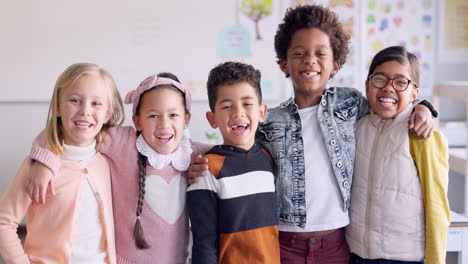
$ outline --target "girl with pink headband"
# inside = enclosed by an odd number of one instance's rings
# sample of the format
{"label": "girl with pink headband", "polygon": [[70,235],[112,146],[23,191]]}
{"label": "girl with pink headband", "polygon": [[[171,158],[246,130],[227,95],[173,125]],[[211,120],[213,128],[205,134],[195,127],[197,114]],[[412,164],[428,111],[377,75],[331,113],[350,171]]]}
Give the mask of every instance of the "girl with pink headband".
{"label": "girl with pink headband", "polygon": [[[186,263],[188,254],[189,231],[188,218],[185,207],[185,198],[187,185],[185,177],[192,157],[206,152],[211,146],[191,141],[183,132],[189,126],[191,99],[190,91],[180,83],[175,75],[168,73],[161,73],[147,78],[134,90],[128,93],[124,103],[133,104],[133,120],[135,127],[119,127],[110,129],[108,134],[98,151],[109,158],[111,169],[117,263],[154,263],[171,264]],[[56,157],[36,143],[30,157],[49,167],[54,174],[59,168],[54,166]],[[46,184],[34,184],[31,193],[32,198],[41,190],[45,190]]]}

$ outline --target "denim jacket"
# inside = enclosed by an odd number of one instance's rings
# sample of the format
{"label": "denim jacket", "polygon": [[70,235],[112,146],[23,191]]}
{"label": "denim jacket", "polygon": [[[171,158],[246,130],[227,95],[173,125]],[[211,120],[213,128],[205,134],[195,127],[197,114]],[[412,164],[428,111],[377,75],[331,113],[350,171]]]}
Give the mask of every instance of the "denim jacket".
{"label": "denim jacket", "polygon": [[[257,141],[269,150],[276,164],[276,194],[279,213],[279,220],[286,224],[304,227],[306,222],[305,177],[304,157],[303,153],[304,147],[302,137],[302,128],[297,106],[292,97],[278,106],[269,110],[266,121],[260,124],[257,134]],[[343,200],[343,210],[347,211],[350,203],[350,190],[352,179],[355,155],[355,131],[357,122],[361,117],[369,112],[369,105],[367,100],[357,89],[332,87],[325,90],[320,101],[318,111],[318,118],[323,138],[327,148],[329,157]]]}

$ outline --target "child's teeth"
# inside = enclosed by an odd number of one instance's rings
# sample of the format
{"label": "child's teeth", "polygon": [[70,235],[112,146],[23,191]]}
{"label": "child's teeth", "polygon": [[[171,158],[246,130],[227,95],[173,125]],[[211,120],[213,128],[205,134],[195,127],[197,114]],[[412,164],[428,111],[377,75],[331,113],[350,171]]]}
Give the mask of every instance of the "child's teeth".
{"label": "child's teeth", "polygon": [[380,98],[379,101],[382,102],[391,103],[395,104],[397,102],[393,99],[387,98]]}
{"label": "child's teeth", "polygon": [[232,127],[232,129],[241,128],[239,127],[246,128],[247,126],[247,124],[242,124],[240,125],[236,125]]}
{"label": "child's teeth", "polygon": [[317,76],[318,74],[318,72],[304,72],[303,75],[308,76]]}
{"label": "child's teeth", "polygon": [[86,122],[76,122],[77,125],[82,126],[89,126],[90,124]]}

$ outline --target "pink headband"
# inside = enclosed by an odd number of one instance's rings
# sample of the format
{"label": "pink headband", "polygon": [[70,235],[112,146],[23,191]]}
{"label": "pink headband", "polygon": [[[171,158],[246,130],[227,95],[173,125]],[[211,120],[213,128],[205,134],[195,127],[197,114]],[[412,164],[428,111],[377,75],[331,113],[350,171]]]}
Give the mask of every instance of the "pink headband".
{"label": "pink headband", "polygon": [[153,88],[157,86],[164,85],[171,85],[175,87],[181,91],[185,95],[185,99],[186,109],[190,112],[191,104],[191,95],[189,89],[178,82],[168,78],[160,77],[155,76],[157,75],[152,75],[146,79],[140,84],[136,90],[133,90],[128,93],[125,98],[125,103],[128,104],[133,103],[133,113],[136,114],[136,110],[139,103],[140,97],[142,93]]}

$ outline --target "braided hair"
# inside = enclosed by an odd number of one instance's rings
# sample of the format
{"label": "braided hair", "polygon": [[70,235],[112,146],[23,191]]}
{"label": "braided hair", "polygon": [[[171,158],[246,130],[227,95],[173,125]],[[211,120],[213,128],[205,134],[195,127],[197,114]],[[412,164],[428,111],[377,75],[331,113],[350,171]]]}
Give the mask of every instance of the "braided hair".
{"label": "braided hair", "polygon": [[146,242],[140,220],[142,212],[145,193],[146,159],[141,153],[138,153],[139,175],[139,195],[138,199],[136,215],[137,217],[134,229],[134,233],[133,233],[135,241],[137,247],[141,249],[146,249],[150,247],[148,243]]}
{"label": "braided hair", "polygon": [[[141,249],[146,249],[150,248],[150,246],[145,239],[143,229],[141,223],[141,218],[143,207],[143,203],[145,195],[146,166],[147,162],[147,158],[138,152],[139,178],[139,192],[136,214],[136,221],[133,234],[136,246]],[[174,80],[180,82],[178,78],[174,74],[166,72],[162,72],[157,75],[159,77],[169,78]],[[145,93],[151,90],[151,89],[140,95],[140,102]],[[137,105],[137,113],[139,113],[139,109],[140,105]],[[138,137],[142,132],[137,132]]]}

